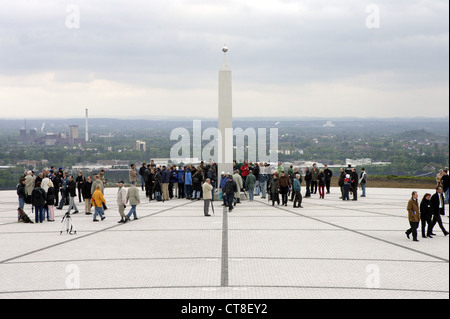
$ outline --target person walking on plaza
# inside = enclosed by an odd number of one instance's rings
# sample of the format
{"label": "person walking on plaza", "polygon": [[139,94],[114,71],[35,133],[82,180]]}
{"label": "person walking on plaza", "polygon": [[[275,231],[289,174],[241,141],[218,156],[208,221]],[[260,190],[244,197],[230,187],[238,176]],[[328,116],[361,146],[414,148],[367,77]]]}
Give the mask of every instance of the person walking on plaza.
{"label": "person walking on plaza", "polygon": [[106,217],[103,216],[104,210],[103,205],[107,203],[106,202],[102,192],[101,187],[100,185],[97,185],[95,190],[92,196],[91,201],[92,204],[95,208],[93,219],[94,222],[98,222],[97,217],[98,214],[103,222]]}
{"label": "person walking on plaza", "polygon": [[256,178],[252,170],[250,170],[245,181],[245,186],[248,190],[249,194],[249,200],[252,201],[253,201],[254,197],[254,193],[256,182]]}
{"label": "person walking on plaza", "polygon": [[293,182],[293,190],[295,194],[293,206],[295,208],[303,208],[302,204],[301,185],[301,176],[300,174],[296,174],[294,179]]}
{"label": "person walking on plaza", "polygon": [[75,180],[74,181],[73,176],[69,176],[69,180],[67,186],[67,193],[69,197],[69,207],[67,211],[67,213],[70,213],[73,208],[75,210],[73,214],[77,214],[78,213],[78,209],[75,202],[76,195],[77,197],[76,190],[77,188]]}
{"label": "person walking on plaza", "polygon": [[434,235],[433,233],[433,229],[436,224],[437,223],[444,234],[446,236],[449,234],[445,228],[444,227],[442,220],[441,215],[445,215],[445,209],[444,198],[442,192],[442,187],[440,186],[436,188],[436,193],[432,196],[430,200],[433,217],[431,224],[428,229],[428,235]]}
{"label": "person walking on plaza", "polygon": [[410,229],[408,229],[405,233],[407,236],[409,240],[410,238],[410,234],[414,235],[413,236],[413,241],[418,242],[417,235],[417,230],[419,226],[420,218],[420,214],[418,200],[418,192],[414,191],[411,198],[408,202],[407,207],[408,214],[408,218],[410,225]]}
{"label": "person walking on plaza", "polygon": [[208,217],[212,215],[209,214],[209,208],[211,204],[212,199],[212,193],[213,187],[209,178],[207,178],[205,182],[202,186],[203,190],[204,210],[204,215]]}
{"label": "person walking on plaza", "polygon": [[127,191],[124,186],[124,182],[119,180],[118,185],[119,187],[117,197],[117,202],[119,214],[121,216],[121,220],[117,223],[125,223],[125,222],[127,218],[124,212],[126,207],[127,197]]}
{"label": "person walking on plaza", "polygon": [[325,177],[325,181],[326,193],[329,194],[330,194],[331,179],[333,175],[333,172],[329,169],[327,165],[324,165],[324,172],[323,170]]}
{"label": "person walking on plaza", "polygon": [[225,186],[225,192],[224,196],[228,197],[227,198],[228,210],[230,213],[234,209],[235,201],[235,197],[238,191],[238,187],[231,173],[229,173],[228,176],[228,180]]}
{"label": "person walking on plaza", "polygon": [[427,235],[427,225],[428,227],[431,225],[432,221],[432,215],[431,203],[430,198],[431,200],[431,194],[427,193],[423,196],[423,198],[420,204],[420,216],[421,222],[422,238],[428,238],[426,237],[434,238],[430,235]]}
{"label": "person walking on plaza", "polygon": [[131,215],[133,215],[135,221],[136,220],[138,219],[137,214],[136,208],[139,203],[140,205],[140,199],[139,190],[136,186],[136,182],[131,182],[131,186],[128,190],[127,195],[127,203],[131,204],[131,209],[127,215],[126,217],[126,221],[130,220]]}
{"label": "person walking on plaza", "polygon": [[68,195],[67,190],[67,185],[69,181],[69,180],[65,171],[62,175],[60,186],[61,199],[59,205],[57,209],[60,210],[62,210],[66,202],[66,199]]}

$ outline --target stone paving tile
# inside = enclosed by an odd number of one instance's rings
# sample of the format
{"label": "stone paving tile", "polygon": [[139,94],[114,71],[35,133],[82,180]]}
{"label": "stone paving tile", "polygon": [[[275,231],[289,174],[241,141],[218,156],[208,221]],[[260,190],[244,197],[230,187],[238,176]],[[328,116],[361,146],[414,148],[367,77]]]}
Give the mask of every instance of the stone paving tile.
{"label": "stone paving tile", "polygon": [[[322,200],[316,195],[303,201],[304,209],[280,206],[273,207],[266,201],[242,202],[231,214],[224,216],[220,201],[215,203],[215,215],[209,218],[203,217],[203,201],[176,200],[162,203],[144,201],[138,208],[139,220],[124,225],[116,224],[119,219],[115,202],[116,189],[106,189],[106,196],[109,209],[104,222],[92,223],[92,217],[81,214],[72,216],[77,235],[60,235],[62,211],[57,211],[56,222],[33,225],[17,224],[16,217],[17,200],[14,192],[0,192],[0,298],[139,298],[198,299],[281,298],[288,299],[311,298],[449,298],[449,240],[436,230],[438,236],[415,243],[406,239],[404,232],[408,226],[405,207],[412,190],[406,189],[368,189],[369,196],[354,202],[342,202],[336,188]],[[366,286],[375,268],[379,274],[379,288]],[[79,274],[79,287],[75,290],[71,285],[74,274]],[[428,276],[410,276],[412,269],[414,274],[427,272]],[[443,220],[448,229],[448,217]],[[31,214],[31,209],[27,205],[26,210]],[[417,190],[422,194],[428,190]]]}

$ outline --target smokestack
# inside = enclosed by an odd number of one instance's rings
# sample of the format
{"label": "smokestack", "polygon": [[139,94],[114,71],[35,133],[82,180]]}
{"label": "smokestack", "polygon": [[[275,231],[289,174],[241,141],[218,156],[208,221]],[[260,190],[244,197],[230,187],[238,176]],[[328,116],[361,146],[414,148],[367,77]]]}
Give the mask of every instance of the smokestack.
{"label": "smokestack", "polygon": [[86,107],[86,127],[85,140],[87,144],[89,140],[88,131],[88,110]]}

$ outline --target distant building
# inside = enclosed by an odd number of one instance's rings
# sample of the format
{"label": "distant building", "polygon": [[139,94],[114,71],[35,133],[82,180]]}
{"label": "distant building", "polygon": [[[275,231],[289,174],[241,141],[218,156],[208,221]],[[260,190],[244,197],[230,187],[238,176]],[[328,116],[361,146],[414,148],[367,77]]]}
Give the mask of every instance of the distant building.
{"label": "distant building", "polygon": [[137,141],[136,142],[136,150],[144,152],[146,151],[146,142],[139,140]]}
{"label": "distant building", "polygon": [[80,139],[79,138],[79,126],[77,125],[70,125],[69,128],[69,145],[73,145],[76,144],[76,140]]}
{"label": "distant building", "polygon": [[325,127],[335,127],[335,124],[332,123],[332,121],[328,121],[322,126]]}

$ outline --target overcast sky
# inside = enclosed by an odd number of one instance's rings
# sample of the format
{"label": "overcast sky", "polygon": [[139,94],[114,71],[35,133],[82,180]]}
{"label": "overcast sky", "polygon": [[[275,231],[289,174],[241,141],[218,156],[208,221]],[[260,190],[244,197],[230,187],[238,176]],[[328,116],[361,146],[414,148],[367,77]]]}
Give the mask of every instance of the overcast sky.
{"label": "overcast sky", "polygon": [[339,1],[305,0],[110,0],[106,1],[80,0],[0,0],[0,118],[83,117],[87,107],[92,117],[135,117],[150,118],[154,116],[217,117],[218,93],[218,72],[223,60],[222,45],[230,47],[226,57],[233,72],[233,112],[236,117],[258,116],[329,117],[353,116],[364,117],[449,117],[449,0],[343,0]]}

